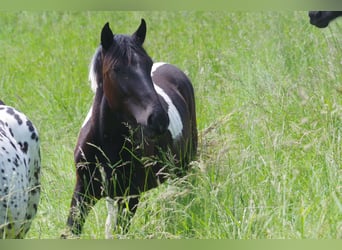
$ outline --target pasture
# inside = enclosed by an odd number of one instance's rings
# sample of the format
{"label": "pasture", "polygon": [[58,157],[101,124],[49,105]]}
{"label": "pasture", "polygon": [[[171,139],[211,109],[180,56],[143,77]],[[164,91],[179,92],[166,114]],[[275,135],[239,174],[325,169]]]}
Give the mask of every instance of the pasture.
{"label": "pasture", "polygon": [[[177,238],[214,239],[334,239],[342,237],[342,54],[342,20],[335,20],[324,30],[311,26],[306,12],[148,12],[0,12],[0,99],[25,113],[34,123],[40,132],[42,163],[42,193],[37,215],[26,238],[39,239],[57,239],[65,229],[75,178],[73,152],[79,130],[91,104],[93,96],[88,79],[88,64],[99,43],[101,29],[108,20],[114,33],[133,33],[143,17],[147,24],[145,48],[153,60],[173,63],[186,72],[194,84],[199,134],[198,156],[187,176],[180,179],[170,180],[159,187],[144,194],[128,233],[123,235],[120,230],[113,237],[123,239]],[[105,203],[103,199],[90,212],[81,239],[103,239],[106,214]]]}

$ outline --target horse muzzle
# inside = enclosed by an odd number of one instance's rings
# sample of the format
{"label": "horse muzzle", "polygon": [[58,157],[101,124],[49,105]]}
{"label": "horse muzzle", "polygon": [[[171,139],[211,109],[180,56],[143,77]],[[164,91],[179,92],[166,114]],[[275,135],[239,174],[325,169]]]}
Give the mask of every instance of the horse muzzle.
{"label": "horse muzzle", "polygon": [[156,136],[160,135],[165,134],[168,129],[168,128],[170,121],[167,113],[163,110],[158,111],[154,112],[152,112],[149,116],[147,120],[147,124],[146,128],[150,131],[150,133],[155,135]]}

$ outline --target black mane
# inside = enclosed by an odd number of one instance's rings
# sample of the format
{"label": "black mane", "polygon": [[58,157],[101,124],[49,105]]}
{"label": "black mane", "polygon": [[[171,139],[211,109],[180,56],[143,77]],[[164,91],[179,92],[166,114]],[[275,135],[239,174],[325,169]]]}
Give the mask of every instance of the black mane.
{"label": "black mane", "polygon": [[125,35],[115,35],[114,38],[114,42],[110,49],[107,53],[109,54],[111,59],[110,58],[109,66],[113,66],[119,62],[125,65],[129,65],[134,64],[135,60],[135,56],[133,55],[137,54],[140,56],[149,57],[146,52],[144,48],[134,40],[131,36]]}
{"label": "black mane", "polygon": [[[134,59],[134,55],[137,54],[145,57],[152,61],[143,47],[134,41],[131,36],[118,34],[115,35],[113,40],[114,42],[110,49],[105,53],[110,55],[110,59],[106,60],[107,69],[119,63],[119,62],[125,65],[129,65],[134,64],[135,60]],[[103,56],[103,49],[101,44],[97,49],[91,61],[89,73],[89,78],[93,91],[95,92],[97,87],[102,86]]]}

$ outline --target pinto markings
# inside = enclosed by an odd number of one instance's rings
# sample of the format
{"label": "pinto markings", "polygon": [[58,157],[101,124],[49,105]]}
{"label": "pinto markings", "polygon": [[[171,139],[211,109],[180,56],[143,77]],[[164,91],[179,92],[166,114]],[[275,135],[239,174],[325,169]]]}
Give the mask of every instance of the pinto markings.
{"label": "pinto markings", "polygon": [[[173,140],[177,140],[182,135],[183,125],[182,120],[178,111],[176,107],[173,103],[171,99],[163,89],[156,84],[154,82],[154,87],[156,91],[164,100],[168,105],[168,109],[167,112],[169,117],[170,123],[168,127],[168,130],[170,131]],[[163,65],[167,64],[163,62],[158,62],[153,64],[151,72],[151,76],[153,76],[153,74],[157,69]]]}

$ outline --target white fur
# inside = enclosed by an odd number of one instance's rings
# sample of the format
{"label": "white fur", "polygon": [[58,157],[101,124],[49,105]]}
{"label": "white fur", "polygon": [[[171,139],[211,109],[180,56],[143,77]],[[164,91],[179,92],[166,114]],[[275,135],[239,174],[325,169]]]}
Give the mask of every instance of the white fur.
{"label": "white fur", "polygon": [[106,204],[108,213],[105,225],[105,238],[108,239],[113,239],[112,231],[113,229],[113,224],[115,229],[117,225],[117,221],[118,211],[117,202],[113,199],[109,197],[106,197]]}
{"label": "white fur", "polygon": [[157,62],[153,64],[151,71],[151,75],[153,75],[153,74],[157,69],[158,68],[161,66],[167,64],[164,62]]}
{"label": "white fur", "polygon": [[[173,140],[177,140],[182,134],[183,126],[182,120],[178,111],[176,107],[173,103],[171,99],[164,90],[154,83],[154,87],[156,91],[165,101],[168,105],[168,114],[170,122],[168,129],[170,131]],[[157,69],[159,67],[165,64],[166,63],[160,62],[156,63],[154,63],[152,67],[151,74],[153,77],[153,74]]]}
{"label": "white fur", "polygon": [[[0,175],[0,228],[5,230],[0,232],[0,238],[23,238],[30,227],[33,218],[35,217],[40,197],[40,167],[41,162],[40,155],[40,147],[37,130],[34,126],[24,114],[13,108],[5,105],[0,105]],[[9,225],[13,223],[12,227],[8,228],[7,224]],[[26,143],[27,147],[23,147]]]}
{"label": "white fur", "polygon": [[98,54],[102,48],[103,47],[99,46],[96,51],[91,61],[89,68],[90,68],[89,73],[89,74],[88,78],[91,83],[91,88],[94,93],[96,92],[98,85],[97,79],[96,76],[95,68],[94,66],[96,58]]}
{"label": "white fur", "polygon": [[158,85],[154,84],[156,91],[165,101],[168,105],[168,114],[170,122],[168,129],[171,133],[173,139],[176,140],[182,135],[183,126],[181,118],[179,113],[177,109],[170,98],[163,89],[161,89]]}
{"label": "white fur", "polygon": [[88,112],[88,113],[82,125],[82,129],[90,119],[92,115],[92,108],[94,107],[91,106],[89,111]]}

